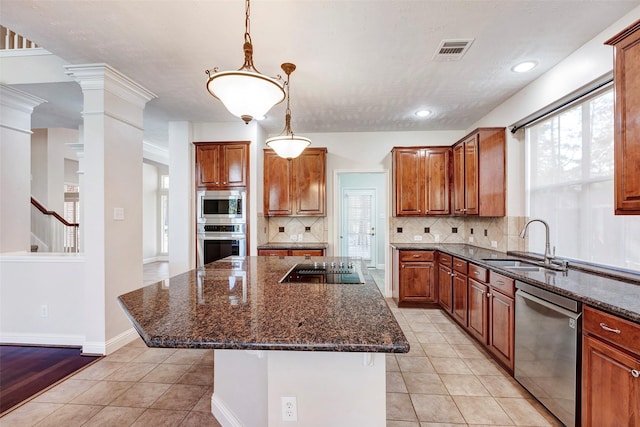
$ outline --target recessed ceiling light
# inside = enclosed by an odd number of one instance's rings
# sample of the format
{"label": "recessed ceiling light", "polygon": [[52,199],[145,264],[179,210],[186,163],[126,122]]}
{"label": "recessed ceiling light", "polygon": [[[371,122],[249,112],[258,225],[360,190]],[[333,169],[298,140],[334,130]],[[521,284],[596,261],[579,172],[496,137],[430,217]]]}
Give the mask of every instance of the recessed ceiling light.
{"label": "recessed ceiling light", "polygon": [[519,73],[522,73],[527,72],[533,69],[537,66],[537,62],[533,61],[525,61],[512,67],[512,71]]}
{"label": "recessed ceiling light", "polygon": [[429,116],[431,113],[431,111],[427,110],[419,110],[415,112],[415,115],[422,118]]}

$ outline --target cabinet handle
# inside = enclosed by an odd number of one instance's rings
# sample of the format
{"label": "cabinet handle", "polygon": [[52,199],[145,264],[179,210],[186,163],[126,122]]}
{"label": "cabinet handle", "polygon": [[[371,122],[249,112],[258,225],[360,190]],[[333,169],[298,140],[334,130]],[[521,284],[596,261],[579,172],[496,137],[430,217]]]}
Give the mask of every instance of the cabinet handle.
{"label": "cabinet handle", "polygon": [[636,378],[640,377],[640,371],[634,369],[630,371],[632,376],[635,378]]}
{"label": "cabinet handle", "polygon": [[606,331],[611,332],[618,334],[619,334],[622,332],[618,329],[614,329],[609,327],[604,323],[600,323],[600,327]]}
{"label": "cabinet handle", "polygon": [[417,254],[415,254],[414,253],[413,258],[418,258],[421,256]]}
{"label": "cabinet handle", "polygon": [[488,292],[487,293],[486,297],[489,298],[493,295],[492,294]]}
{"label": "cabinet handle", "polygon": [[405,267],[405,266],[403,263],[401,267],[403,270]]}

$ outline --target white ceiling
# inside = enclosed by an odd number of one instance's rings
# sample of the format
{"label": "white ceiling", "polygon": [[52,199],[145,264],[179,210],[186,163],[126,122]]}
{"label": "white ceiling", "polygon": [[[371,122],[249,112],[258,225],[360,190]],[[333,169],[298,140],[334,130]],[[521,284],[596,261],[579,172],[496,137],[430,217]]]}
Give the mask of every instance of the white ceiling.
{"label": "white ceiling", "polygon": [[[293,61],[298,67],[291,77],[292,127],[296,133],[375,131],[464,130],[638,5],[638,0],[439,0],[387,1],[383,0],[254,0],[251,4],[251,34],[254,46],[254,63],[260,72],[273,76],[281,74],[280,63]],[[239,121],[205,90],[206,69],[218,66],[222,70],[239,69],[243,62],[244,4],[243,0],[0,0],[0,22],[72,64],[105,62],[158,95],[145,109],[145,141],[164,146],[167,141],[167,120],[219,122]],[[60,85],[39,85],[22,88],[50,101],[37,109],[33,119],[34,127],[78,124],[82,93],[74,82]],[[433,61],[433,56],[442,39],[475,38],[467,54],[459,61]],[[284,124],[284,102],[273,108],[262,124],[270,135],[280,133]],[[536,60],[540,66],[526,74],[514,74],[509,68],[524,60]],[[421,107],[434,112],[428,119],[418,119],[413,113]]]}

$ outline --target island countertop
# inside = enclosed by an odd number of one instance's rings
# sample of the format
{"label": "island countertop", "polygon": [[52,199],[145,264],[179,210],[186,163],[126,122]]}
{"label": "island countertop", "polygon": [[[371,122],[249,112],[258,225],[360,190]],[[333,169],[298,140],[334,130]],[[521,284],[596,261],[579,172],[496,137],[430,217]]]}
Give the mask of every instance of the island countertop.
{"label": "island countertop", "polygon": [[272,257],[229,257],[128,293],[118,297],[120,304],[136,329],[148,346],[152,347],[311,351],[405,353],[409,351],[409,344],[377,286],[363,267],[364,284],[333,284],[279,283],[280,279],[297,263],[319,261],[349,262],[348,258],[314,257],[310,260],[300,257]]}

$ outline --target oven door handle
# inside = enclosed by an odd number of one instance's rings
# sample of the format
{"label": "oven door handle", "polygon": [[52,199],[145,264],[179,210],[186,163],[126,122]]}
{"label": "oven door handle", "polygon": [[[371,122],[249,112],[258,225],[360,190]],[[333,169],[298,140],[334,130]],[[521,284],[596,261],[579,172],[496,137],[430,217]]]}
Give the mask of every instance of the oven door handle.
{"label": "oven door handle", "polygon": [[246,240],[246,235],[242,234],[241,235],[223,234],[200,233],[199,232],[197,236],[199,240]]}

